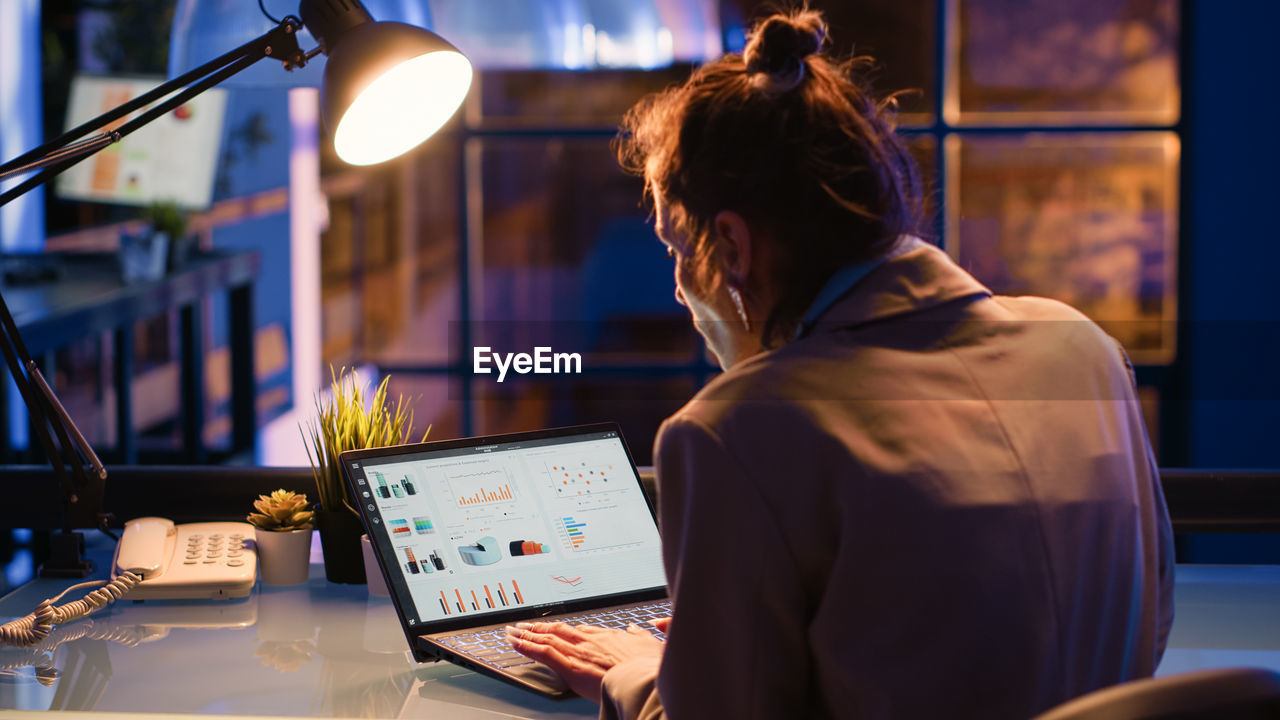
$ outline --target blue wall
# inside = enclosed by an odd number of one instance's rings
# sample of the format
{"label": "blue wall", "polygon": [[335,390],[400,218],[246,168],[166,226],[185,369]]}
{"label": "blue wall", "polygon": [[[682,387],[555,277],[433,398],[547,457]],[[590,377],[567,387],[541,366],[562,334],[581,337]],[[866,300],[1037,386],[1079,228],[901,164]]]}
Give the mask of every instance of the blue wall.
{"label": "blue wall", "polygon": [[[288,187],[290,154],[292,141],[287,92],[281,89],[258,89],[236,88],[229,92],[214,198],[215,202]],[[290,217],[288,212],[280,212],[215,229],[213,237],[215,247],[226,250],[252,250],[260,253],[260,274],[254,288],[254,319],[256,328],[278,324],[288,333],[291,328],[291,278]],[[228,323],[223,316],[227,309],[223,303],[213,303],[213,347],[226,344]],[[291,364],[290,369],[270,378],[257,389],[262,393],[269,387],[291,389]]]}
{"label": "blue wall", "polygon": [[1183,30],[1188,36],[1184,103],[1185,223],[1181,241],[1186,244],[1182,315],[1189,343],[1184,348],[1188,385],[1189,463],[1195,467],[1280,468],[1280,301],[1280,236],[1273,213],[1280,204],[1280,185],[1274,177],[1280,168],[1280,104],[1276,92],[1277,54],[1276,31],[1280,26],[1280,4],[1272,0],[1252,0],[1228,3],[1188,2]]}

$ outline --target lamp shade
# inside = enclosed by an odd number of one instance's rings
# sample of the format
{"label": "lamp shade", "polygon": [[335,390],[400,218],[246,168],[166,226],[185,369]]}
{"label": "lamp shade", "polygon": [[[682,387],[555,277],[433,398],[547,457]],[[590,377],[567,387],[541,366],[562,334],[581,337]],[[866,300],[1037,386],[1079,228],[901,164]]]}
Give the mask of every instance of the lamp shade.
{"label": "lamp shade", "polygon": [[473,69],[468,59],[442,37],[421,28],[396,22],[366,22],[346,30],[328,49],[322,93],[323,119],[332,136],[338,157],[351,164],[367,165],[385,161],[412,149],[437,131],[458,110],[470,87]]}

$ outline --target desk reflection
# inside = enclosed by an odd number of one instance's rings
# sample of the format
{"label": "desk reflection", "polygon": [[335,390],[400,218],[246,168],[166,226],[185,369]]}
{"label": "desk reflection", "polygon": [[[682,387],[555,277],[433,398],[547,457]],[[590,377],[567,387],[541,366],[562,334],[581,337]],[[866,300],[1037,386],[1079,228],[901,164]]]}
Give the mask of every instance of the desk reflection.
{"label": "desk reflection", "polygon": [[[322,566],[314,564],[308,584],[291,588],[259,587],[246,599],[226,602],[162,601],[122,602],[89,618],[58,628],[37,648],[0,650],[0,714],[10,716],[9,710],[190,713],[301,717],[447,718],[451,720],[495,720],[499,718],[595,718],[598,706],[581,699],[553,701],[447,663],[414,663],[390,599],[369,596],[365,587],[326,583]],[[1234,665],[1280,668],[1280,566],[1237,567],[1181,566],[1177,567],[1176,620],[1159,674]],[[77,581],[35,580],[0,600],[0,622],[23,614]]]}
{"label": "desk reflection", "polygon": [[[259,585],[248,598],[228,602],[168,601],[122,602],[83,620],[58,628],[41,645],[28,649],[0,648],[0,708],[31,710],[389,718],[572,718],[595,717],[598,707],[586,700],[551,701],[446,663],[416,664],[389,598],[369,596],[365,587],[326,583],[321,566],[315,565],[308,584],[284,588]],[[36,580],[0,601],[0,615],[17,616],[66,586]]]}

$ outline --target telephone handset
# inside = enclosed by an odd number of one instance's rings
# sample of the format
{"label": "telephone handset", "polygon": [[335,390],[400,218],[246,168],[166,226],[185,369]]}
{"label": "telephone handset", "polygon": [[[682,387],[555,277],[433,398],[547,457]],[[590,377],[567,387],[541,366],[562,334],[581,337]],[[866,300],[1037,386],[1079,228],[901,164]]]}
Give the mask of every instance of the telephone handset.
{"label": "telephone handset", "polygon": [[257,568],[253,525],[241,522],[221,522],[176,524],[164,518],[146,517],[128,521],[117,548],[112,572],[113,577],[130,570],[143,578],[129,593],[130,599],[226,599],[249,596],[255,581]]}

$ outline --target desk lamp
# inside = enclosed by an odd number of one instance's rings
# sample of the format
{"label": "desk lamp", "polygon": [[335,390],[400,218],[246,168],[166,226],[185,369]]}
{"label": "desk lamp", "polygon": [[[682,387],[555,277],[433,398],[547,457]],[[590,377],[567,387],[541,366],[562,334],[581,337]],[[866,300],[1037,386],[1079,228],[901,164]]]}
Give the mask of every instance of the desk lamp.
{"label": "desk lamp", "polygon": [[[321,52],[328,57],[322,84],[322,117],[341,159],[355,165],[376,164],[401,155],[430,137],[455,113],[470,88],[472,64],[452,45],[431,31],[400,23],[375,21],[360,0],[300,0],[299,17],[287,16],[267,33],[73,129],[51,141],[0,165],[0,181],[14,176],[37,173],[0,195],[0,207],[84,159],[171,111],[201,93],[268,56],[282,62],[286,71],[301,67]],[[106,470],[60,404],[27,351],[7,306],[0,296],[0,351],[27,407],[37,437],[54,470],[64,501],[63,530],[53,537],[50,560],[41,568],[42,575],[84,576],[93,570],[83,555],[83,536],[71,529],[106,525],[101,510]],[[305,26],[320,45],[305,53],[299,46],[296,33]],[[146,107],[136,118],[127,116]]]}

